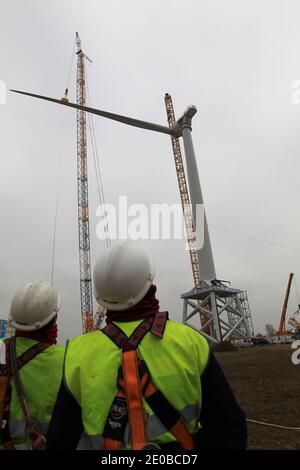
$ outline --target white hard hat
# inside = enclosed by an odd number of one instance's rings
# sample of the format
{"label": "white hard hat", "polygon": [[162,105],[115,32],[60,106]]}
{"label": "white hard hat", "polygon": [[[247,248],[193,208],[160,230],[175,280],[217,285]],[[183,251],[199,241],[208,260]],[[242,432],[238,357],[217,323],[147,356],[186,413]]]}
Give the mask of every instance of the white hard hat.
{"label": "white hard hat", "polygon": [[149,256],[139,245],[132,241],[127,241],[122,243],[118,243],[104,251],[99,258],[95,265],[93,278],[94,282],[94,290],[96,298],[99,304],[110,310],[118,311],[128,309],[138,303],[145,295],[149,289],[154,278],[154,269]]}
{"label": "white hard hat", "polygon": [[56,316],[59,309],[59,297],[56,291],[50,283],[46,281],[40,280],[35,282],[29,283],[19,289],[14,296],[11,305],[9,319],[12,325],[17,329],[25,331],[31,331],[39,329],[46,325]]}

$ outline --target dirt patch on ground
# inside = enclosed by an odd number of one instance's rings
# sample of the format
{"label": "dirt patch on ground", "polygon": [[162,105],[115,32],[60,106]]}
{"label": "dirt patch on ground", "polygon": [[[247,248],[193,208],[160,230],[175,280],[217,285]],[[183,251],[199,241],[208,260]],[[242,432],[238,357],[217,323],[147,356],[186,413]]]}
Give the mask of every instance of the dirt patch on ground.
{"label": "dirt patch on ground", "polygon": [[[247,418],[286,426],[300,427],[300,364],[297,366],[292,364],[291,357],[292,352],[291,345],[268,345],[270,346],[257,347],[229,352],[221,352],[215,353],[239,402],[246,413]],[[294,431],[264,426],[248,422],[248,449],[295,449],[300,450],[300,430]]]}

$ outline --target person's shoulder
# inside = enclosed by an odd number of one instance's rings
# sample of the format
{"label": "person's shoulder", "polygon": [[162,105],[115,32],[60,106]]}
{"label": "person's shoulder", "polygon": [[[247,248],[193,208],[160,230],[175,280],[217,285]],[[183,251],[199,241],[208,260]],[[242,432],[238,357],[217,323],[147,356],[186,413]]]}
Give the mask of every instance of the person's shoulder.
{"label": "person's shoulder", "polygon": [[170,332],[178,332],[178,333],[190,338],[191,340],[204,345],[208,345],[208,342],[204,335],[203,336],[200,332],[189,325],[185,324],[172,320],[168,320],[168,328]]}
{"label": "person's shoulder", "polygon": [[54,351],[58,353],[64,353],[65,347],[64,345],[58,344],[54,344],[49,347],[49,350]]}
{"label": "person's shoulder", "polygon": [[168,332],[171,338],[179,338],[180,343],[184,345],[185,350],[189,352],[187,353],[195,358],[195,363],[199,369],[200,376],[202,375],[208,363],[210,356],[211,349],[209,344],[207,340],[203,334],[190,326],[185,324],[170,320],[168,322]]}
{"label": "person's shoulder", "polygon": [[62,363],[64,356],[65,352],[65,348],[63,345],[57,344],[53,344],[51,345],[42,351],[43,357],[48,360],[59,361],[61,361]]}
{"label": "person's shoulder", "polygon": [[75,347],[84,347],[84,345],[92,344],[96,341],[103,336],[106,336],[101,332],[102,331],[98,329],[69,339],[68,339],[66,344],[69,349],[70,346]]}

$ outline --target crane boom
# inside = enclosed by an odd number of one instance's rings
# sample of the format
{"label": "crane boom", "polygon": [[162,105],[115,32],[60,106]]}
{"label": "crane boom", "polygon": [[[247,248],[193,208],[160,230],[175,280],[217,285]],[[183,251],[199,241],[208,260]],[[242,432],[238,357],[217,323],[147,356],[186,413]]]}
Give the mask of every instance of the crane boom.
{"label": "crane boom", "polygon": [[[171,135],[172,147],[174,156],[177,178],[182,206],[183,208],[184,218],[191,262],[194,282],[197,287],[200,282],[200,276],[197,252],[196,249],[196,243],[195,232],[190,201],[187,184],[181,152],[179,138]],[[167,114],[168,123],[170,128],[174,128],[176,121],[171,95],[167,93],[165,95],[165,103]]]}
{"label": "crane boom", "polygon": [[277,332],[277,335],[281,335],[286,333],[285,323],[287,308],[290,292],[291,285],[294,274],[295,273],[290,273],[286,290],[285,298],[283,306],[281,315],[279,328]]}
{"label": "crane boom", "polygon": [[[91,275],[90,250],[89,215],[88,196],[87,147],[86,124],[86,112],[79,109],[77,111],[77,179],[78,201],[78,223],[79,245],[80,284],[81,309],[82,325],[83,333],[93,330],[93,305]],[[76,32],[77,58],[77,84],[76,88],[77,104],[81,106],[86,106],[85,61],[87,57],[82,51],[80,38]]]}
{"label": "crane boom", "polygon": [[[174,135],[171,135],[171,139],[174,158],[178,184],[183,212],[187,238],[191,263],[194,282],[195,287],[202,288],[202,283],[200,275],[198,256],[196,246],[196,235],[194,226],[192,210],[186,178],[180,145],[179,138]],[[166,93],[165,96],[165,103],[168,123],[170,128],[174,128],[176,121],[172,98],[170,94]],[[201,326],[205,326],[209,320],[208,316],[203,311],[200,315]],[[204,331],[210,332],[210,326],[207,326]]]}

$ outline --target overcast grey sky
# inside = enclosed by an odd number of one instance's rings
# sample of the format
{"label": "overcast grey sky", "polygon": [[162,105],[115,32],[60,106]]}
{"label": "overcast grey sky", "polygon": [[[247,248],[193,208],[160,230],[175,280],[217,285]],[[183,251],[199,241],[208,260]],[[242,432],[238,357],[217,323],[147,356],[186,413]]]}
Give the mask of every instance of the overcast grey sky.
{"label": "overcast grey sky", "polygon": [[[0,36],[1,52],[0,77],[9,87],[61,98],[66,87],[76,30],[80,33],[85,50],[94,62],[88,69],[92,105],[102,109],[164,124],[166,119],[163,97],[166,91],[171,93],[178,117],[189,104],[197,105],[198,112],[194,119],[193,134],[218,278],[232,281],[233,287],[247,290],[256,331],[263,332],[266,323],[278,324],[289,272],[293,271],[300,287],[299,166],[300,141],[299,136],[300,106],[291,103],[291,84],[300,77],[300,33],[299,26],[300,4],[296,1],[263,0],[257,1],[225,0],[151,0],[71,0],[1,0]],[[19,286],[31,280],[50,277],[52,241],[58,167],[60,165],[60,189],[58,215],[55,275],[55,284],[61,295],[60,340],[81,333],[78,270],[76,171],[76,116],[73,110],[9,93],[5,105],[0,105],[1,137],[0,141],[1,171],[1,259],[0,316],[6,318],[12,295]],[[119,195],[127,195],[130,202],[152,203],[180,202],[170,141],[166,136],[132,128],[94,117],[106,201],[116,203]],[[182,303],[178,296],[192,287],[191,269],[183,241],[142,241],[142,245],[152,254],[156,265],[158,292],[162,308],[169,310],[172,318],[181,319]],[[90,200],[92,261],[105,245],[96,238],[96,207],[98,203],[93,167],[90,158]],[[241,237],[237,234],[293,247],[299,250],[282,248]],[[299,302],[293,288],[288,311],[292,315]],[[75,101],[75,66],[69,83],[71,100]]]}

